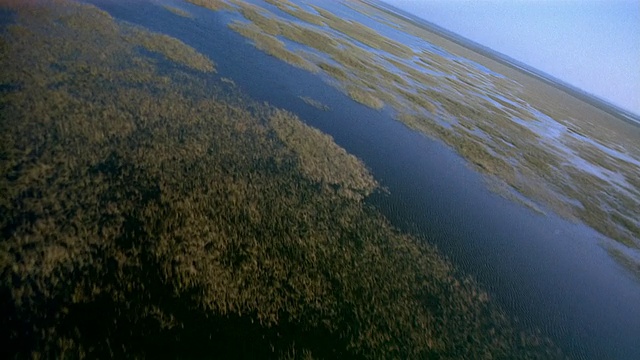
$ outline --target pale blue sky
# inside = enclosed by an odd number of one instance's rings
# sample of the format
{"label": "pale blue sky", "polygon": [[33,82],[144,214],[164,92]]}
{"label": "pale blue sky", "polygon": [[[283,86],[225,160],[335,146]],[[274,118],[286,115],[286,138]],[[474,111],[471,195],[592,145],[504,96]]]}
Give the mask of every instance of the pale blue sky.
{"label": "pale blue sky", "polygon": [[395,0],[384,0],[390,3],[440,26],[550,74],[564,81],[640,115],[640,0]]}

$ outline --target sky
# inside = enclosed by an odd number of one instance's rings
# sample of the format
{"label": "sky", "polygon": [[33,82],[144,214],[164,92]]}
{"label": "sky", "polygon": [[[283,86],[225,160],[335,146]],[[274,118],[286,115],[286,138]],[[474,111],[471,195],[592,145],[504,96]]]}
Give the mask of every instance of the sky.
{"label": "sky", "polygon": [[640,115],[640,0],[385,0],[386,2],[469,39],[509,56],[612,103]]}

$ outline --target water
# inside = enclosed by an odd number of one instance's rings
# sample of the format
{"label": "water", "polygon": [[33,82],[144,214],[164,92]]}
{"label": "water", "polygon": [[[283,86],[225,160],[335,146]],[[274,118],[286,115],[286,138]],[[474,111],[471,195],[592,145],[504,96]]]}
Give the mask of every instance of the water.
{"label": "water", "polygon": [[[114,16],[178,38],[210,57],[217,64],[218,76],[232,78],[244,92],[259,101],[265,101],[298,114],[306,122],[333,136],[337,143],[363,160],[390,194],[376,193],[367,200],[375,206],[399,228],[417,235],[436,245],[463,273],[472,275],[509,314],[517,318],[522,325],[539,328],[574,358],[597,359],[605,358],[640,359],[640,284],[611,259],[601,245],[604,240],[592,229],[565,221],[553,215],[543,216],[508,201],[488,191],[481,176],[469,168],[463,159],[443,145],[411,130],[392,119],[389,111],[375,111],[356,103],[311,73],[293,67],[258,51],[242,37],[226,28],[225,22],[233,17],[227,13],[215,13],[186,4],[178,4],[197,15],[196,19],[179,18],[158,6],[139,2],[129,3],[101,0],[96,3]],[[297,96],[309,96],[331,106],[332,111],[324,112],[304,104]]]}

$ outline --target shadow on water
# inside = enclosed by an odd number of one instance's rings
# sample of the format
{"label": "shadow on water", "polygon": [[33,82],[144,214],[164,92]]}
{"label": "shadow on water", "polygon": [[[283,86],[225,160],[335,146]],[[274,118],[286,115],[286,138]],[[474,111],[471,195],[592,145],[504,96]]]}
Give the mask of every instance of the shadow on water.
{"label": "shadow on water", "polygon": [[[464,273],[471,274],[488,290],[495,300],[524,326],[540,328],[571,356],[577,358],[640,358],[637,336],[640,330],[640,286],[614,262],[598,244],[599,235],[587,227],[562,220],[554,215],[542,216],[489,192],[481,176],[467,167],[463,159],[441,144],[414,132],[392,119],[388,111],[375,111],[357,104],[315,75],[288,65],[255,49],[246,39],[228,29],[225,22],[233,17],[227,13],[215,13],[185,4],[180,5],[197,15],[195,19],[186,19],[173,15],[161,7],[139,2],[92,1],[116,17],[180,39],[216,61],[219,76],[233,79],[240,89],[253,98],[296,113],[306,122],[333,136],[337,143],[364,161],[381,184],[390,190],[390,194],[379,193],[371,196],[367,201],[379,209],[397,227],[433,242]],[[330,106],[332,111],[321,111],[304,103],[298,96],[308,96]],[[229,320],[242,324],[242,319]]]}

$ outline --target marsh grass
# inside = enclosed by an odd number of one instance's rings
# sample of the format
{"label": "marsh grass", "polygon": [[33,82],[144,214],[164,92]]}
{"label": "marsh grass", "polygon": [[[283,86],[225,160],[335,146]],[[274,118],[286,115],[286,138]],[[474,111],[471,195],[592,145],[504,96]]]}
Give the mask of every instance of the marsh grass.
{"label": "marsh grass", "polygon": [[327,53],[334,50],[339,43],[331,36],[324,31],[316,30],[308,26],[304,26],[280,19],[270,12],[266,10],[256,6],[242,2],[236,2],[240,9],[240,13],[248,20],[268,34],[275,36],[281,36],[290,40],[310,47],[319,51]]}
{"label": "marsh grass", "polygon": [[[310,71],[318,71],[318,67],[339,81],[345,81],[348,76],[346,72],[340,68],[319,60],[317,66],[304,58],[293,53],[287,53],[283,43],[274,36],[281,36],[325,53],[360,79],[359,83],[351,85],[345,92],[356,101],[375,109],[380,109],[385,105],[381,98],[386,96],[389,101],[395,102],[395,98],[389,98],[379,84],[385,84],[389,87],[399,84],[406,84],[405,80],[400,76],[386,70],[370,58],[367,52],[347,42],[336,40],[326,32],[295,24],[278,18],[268,11],[257,6],[240,2],[233,2],[238,6],[240,12],[250,23],[233,22],[230,27],[242,35],[253,40],[258,48],[273,56],[277,57],[287,62]],[[366,82],[368,78],[373,82]]]}
{"label": "marsh grass", "polygon": [[491,191],[515,203],[522,205],[536,213],[543,216],[548,214],[538,205],[518,192],[511,186],[496,176],[486,176],[485,181]]}
{"label": "marsh grass", "polygon": [[400,89],[397,91],[403,96],[411,103],[415,106],[426,111],[430,113],[436,113],[438,107],[431,101],[429,99],[426,95],[422,95],[414,93]]}
{"label": "marsh grass", "polygon": [[299,97],[302,101],[308,105],[313,107],[319,110],[326,111],[328,111],[332,109],[327,105],[317,100],[307,96],[299,96]]}
{"label": "marsh grass", "polygon": [[280,27],[282,22],[276,19],[272,13],[257,6],[239,1],[235,3],[240,7],[240,13],[249,21],[266,33],[274,36],[280,34]]}
{"label": "marsh grass", "polygon": [[640,281],[640,262],[636,260],[622,251],[613,247],[608,247],[607,251],[612,258],[614,259],[634,276],[637,281]]}
{"label": "marsh grass", "polygon": [[306,11],[299,6],[287,0],[264,0],[268,3],[278,7],[282,11],[303,21],[307,23],[320,26],[324,26],[323,18],[320,16]]}
{"label": "marsh grass", "polygon": [[318,64],[319,68],[323,70],[330,76],[340,82],[345,82],[348,78],[348,74],[339,67],[323,62],[322,62]]}
{"label": "marsh grass", "polygon": [[356,22],[345,20],[317,6],[312,6],[317,13],[324,18],[324,23],[339,33],[349,37],[363,44],[372,48],[382,50],[390,54],[403,58],[411,58],[415,53],[408,47],[391,39],[385,37],[368,27]]}
{"label": "marsh grass", "polygon": [[236,90],[224,92],[210,83],[210,76],[177,66],[159,69],[158,59],[138,50],[150,39],[168,44],[152,44],[153,49],[176,48],[176,40],[150,34],[137,33],[91,6],[60,1],[33,9],[16,2],[17,24],[2,35],[7,45],[1,60],[3,83],[21,84],[0,95],[0,171],[0,235],[0,332],[7,357],[115,358],[251,358],[309,357],[318,358],[372,358],[485,357],[528,358],[558,355],[555,349],[537,335],[520,333],[472,280],[463,277],[429,245],[394,231],[388,222],[359,199],[375,188],[375,181],[360,162],[319,131],[306,126],[290,113],[250,101]]}
{"label": "marsh grass", "polygon": [[353,86],[349,86],[346,90],[347,94],[355,101],[366,106],[376,110],[381,110],[384,106],[384,102],[375,96],[373,92],[366,90],[361,87]]}
{"label": "marsh grass", "polygon": [[187,18],[192,18],[193,16],[192,14],[184,10],[173,6],[167,5],[163,5],[163,8],[179,16]]}
{"label": "marsh grass", "polygon": [[229,28],[250,39],[253,41],[255,46],[266,53],[294,66],[313,72],[317,72],[318,71],[316,66],[302,57],[287,49],[282,41],[273,36],[263,32],[261,29],[252,23],[245,23],[237,21],[229,24]]}
{"label": "marsh grass", "polygon": [[214,63],[205,56],[178,40],[167,35],[146,31],[136,27],[131,27],[127,34],[126,39],[132,43],[137,44],[150,51],[159,53],[163,55],[168,59],[174,62],[179,63],[199,71],[206,72],[215,72]]}
{"label": "marsh grass", "polygon": [[500,99],[494,96],[488,95],[492,100],[497,102],[508,110],[512,114],[524,120],[534,120],[535,116],[529,111],[525,109],[526,103],[519,103],[519,105],[515,105]]}
{"label": "marsh grass", "polygon": [[358,74],[363,74],[370,70],[374,64],[370,57],[372,55],[364,53],[361,49],[349,44],[343,44],[339,47],[332,47],[328,52],[332,59],[341,65],[349,71]]}
{"label": "marsh grass", "polygon": [[412,80],[421,87],[436,87],[441,85],[439,77],[427,74],[420,71],[414,67],[396,59],[386,56],[384,59],[393,65],[405,74],[406,77]]}
{"label": "marsh grass", "polygon": [[[555,211],[570,220],[579,219],[603,234],[632,247],[640,247],[639,223],[640,215],[636,194],[629,195],[629,190],[604,185],[590,178],[586,171],[567,170],[561,164],[567,156],[566,151],[545,141],[528,127],[515,122],[514,117],[535,125],[540,120],[532,113],[533,108],[605,146],[619,147],[636,159],[640,159],[640,147],[635,139],[640,135],[639,128],[623,124],[603,112],[552,87],[415,26],[392,20],[399,27],[449,52],[450,57],[426,49],[415,53],[412,49],[384,37],[372,29],[343,19],[316,5],[313,14],[290,2],[268,1],[283,11],[298,18],[296,22],[283,19],[257,6],[234,0],[239,11],[265,33],[280,36],[310,47],[329,56],[335,63],[313,59],[311,67],[288,55],[279,56],[309,69],[318,67],[338,81],[335,85],[356,101],[376,109],[382,108],[386,104],[395,108],[399,120],[416,129],[441,140],[458,151],[472,166],[486,175],[499,177],[509,188]],[[597,149],[585,149],[572,143],[569,147],[585,161],[605,170],[619,172],[632,187],[638,188],[640,175],[631,167]],[[507,76],[503,77],[481,71],[455,54],[477,61]],[[363,4],[353,8],[369,16],[376,13],[381,22],[388,16]],[[437,124],[434,116],[449,124],[460,124],[451,130]],[[386,55],[372,54],[370,48],[386,51]],[[399,73],[385,69],[385,63],[391,63]],[[609,208],[624,216],[609,216]],[[482,93],[497,104],[478,98]],[[408,101],[412,114],[403,114]],[[600,191],[606,191],[611,196],[594,196]],[[271,41],[275,49],[283,49]],[[438,75],[433,75],[420,69],[431,71]]]}
{"label": "marsh grass", "polygon": [[207,8],[208,9],[215,11],[226,10],[230,10],[234,9],[225,1],[223,0],[184,0],[195,5]]}
{"label": "marsh grass", "polygon": [[[331,137],[302,123],[293,114],[282,111],[277,111],[269,116],[269,120],[279,138],[290,148],[298,154],[302,172],[318,183],[338,187],[338,192],[354,198],[360,199],[369,194],[377,187],[377,183],[369,173],[361,161],[336,145]],[[343,171],[349,169],[348,173]]]}

